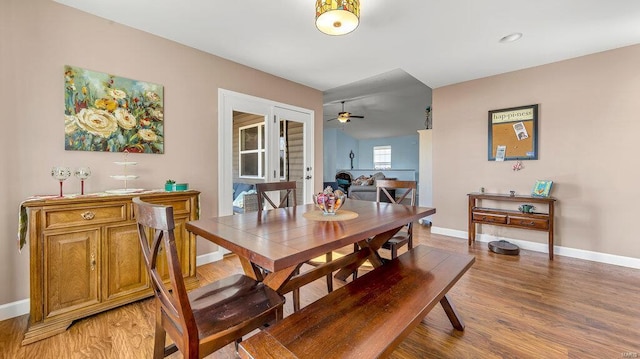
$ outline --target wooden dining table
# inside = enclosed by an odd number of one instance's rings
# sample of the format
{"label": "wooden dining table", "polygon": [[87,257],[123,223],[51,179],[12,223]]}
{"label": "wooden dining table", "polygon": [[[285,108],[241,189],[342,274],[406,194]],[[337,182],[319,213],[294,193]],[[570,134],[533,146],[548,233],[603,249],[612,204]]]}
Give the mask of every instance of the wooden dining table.
{"label": "wooden dining table", "polygon": [[[236,254],[246,275],[262,281],[282,295],[333,272],[337,272],[335,277],[344,280],[368,259],[375,268],[384,264],[378,253],[378,249],[408,223],[435,213],[435,208],[401,205],[348,199],[335,216],[323,216],[315,205],[311,204],[190,221],[186,225],[187,230]],[[352,246],[356,242],[359,246],[359,250],[304,272],[297,271],[301,265],[307,261],[347,246]]]}

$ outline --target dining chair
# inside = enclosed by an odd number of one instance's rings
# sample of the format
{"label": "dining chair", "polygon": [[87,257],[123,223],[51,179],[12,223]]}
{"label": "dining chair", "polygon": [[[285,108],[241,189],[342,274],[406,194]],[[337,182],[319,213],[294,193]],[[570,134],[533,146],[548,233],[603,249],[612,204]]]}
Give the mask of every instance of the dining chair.
{"label": "dining chair", "polygon": [[[154,292],[156,305],[155,318],[154,359],[163,358],[179,350],[185,358],[201,358],[235,341],[236,349],[243,336],[257,329],[282,319],[283,311],[284,297],[262,283],[241,274],[233,275],[205,285],[190,292],[186,290],[178,257],[174,233],[175,225],[172,207],[146,203],[136,196],[133,200],[134,213],[137,223],[138,236],[151,285]],[[174,343],[166,347],[166,333]]]}
{"label": "dining chair", "polygon": [[[389,180],[376,180],[376,202],[379,203],[385,199],[394,204],[404,204],[414,206],[416,198],[417,185],[417,181]],[[397,257],[398,248],[407,245],[409,250],[413,248],[412,226],[412,222],[407,224],[404,228],[393,237],[384,243],[382,247],[391,251],[391,260]],[[384,193],[384,197],[380,196]]]}
{"label": "dining chair", "polygon": [[[258,195],[258,210],[263,211],[267,203],[270,205],[270,208],[278,208],[293,207],[297,206],[296,181],[289,181],[287,182],[265,182],[256,184],[256,191]],[[274,196],[274,192],[279,192],[281,198],[279,203],[277,206],[271,197]],[[285,192],[283,196],[283,192]]]}
{"label": "dining chair", "polygon": [[[297,206],[296,191],[296,181],[290,181],[286,182],[274,182],[256,183],[256,191],[258,195],[258,210],[261,211],[265,208],[267,203],[273,208],[293,207]],[[324,254],[324,258],[319,257],[305,262],[305,263],[315,267],[322,265],[323,263],[330,262],[333,258],[332,252]],[[297,312],[300,308],[300,293],[299,289],[292,290],[294,312]],[[333,292],[333,287],[332,272],[326,275],[327,283],[327,288],[328,292]],[[275,191],[280,192],[281,198],[279,203],[277,206],[271,197]]]}

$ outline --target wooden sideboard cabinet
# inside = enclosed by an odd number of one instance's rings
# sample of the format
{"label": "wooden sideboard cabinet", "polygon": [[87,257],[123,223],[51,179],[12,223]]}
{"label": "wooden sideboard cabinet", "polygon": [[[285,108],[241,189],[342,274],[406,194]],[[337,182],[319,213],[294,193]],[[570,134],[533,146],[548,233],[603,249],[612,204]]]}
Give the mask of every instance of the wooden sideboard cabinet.
{"label": "wooden sideboard cabinet", "polygon": [[[470,245],[475,241],[476,233],[476,224],[485,224],[503,226],[524,229],[544,231],[548,232],[548,248],[549,259],[553,261],[554,235],[554,208],[556,199],[549,197],[538,197],[517,195],[513,196],[501,194],[470,193],[468,196],[468,244]],[[517,210],[510,210],[480,206],[480,200],[502,201],[513,202],[523,204],[539,204],[546,205],[548,209],[548,213],[537,212],[533,213],[524,213]]]}
{"label": "wooden sideboard cabinet", "polygon": [[[153,295],[138,240],[137,228],[131,198],[139,196],[146,202],[173,206],[176,226],[176,242],[186,286],[190,289],[198,286],[196,275],[196,236],[186,231],[185,223],[199,218],[199,191],[179,192],[153,192],[141,194],[31,200],[24,203],[28,213],[28,242],[30,250],[30,313],[29,326],[22,343],[24,345],[46,338],[66,330],[75,320],[148,297]],[[160,263],[158,268],[165,268],[167,279],[166,263]]]}

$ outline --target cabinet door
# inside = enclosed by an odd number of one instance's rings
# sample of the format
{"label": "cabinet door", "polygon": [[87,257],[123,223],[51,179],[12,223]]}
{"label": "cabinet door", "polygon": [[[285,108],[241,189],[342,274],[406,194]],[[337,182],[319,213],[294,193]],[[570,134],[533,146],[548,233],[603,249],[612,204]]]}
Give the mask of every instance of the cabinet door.
{"label": "cabinet door", "polygon": [[104,256],[103,260],[104,266],[103,266],[105,282],[103,285],[103,299],[110,300],[120,297],[127,296],[145,296],[150,293],[147,273],[138,238],[137,227],[135,224],[119,225],[106,227],[106,234],[103,251]]}
{"label": "cabinet door", "polygon": [[[186,230],[185,224],[189,219],[183,216],[174,216],[175,226],[174,234],[176,243],[176,248],[181,266],[183,277],[195,276],[195,269],[192,274],[191,266],[195,267],[195,263],[191,263],[192,261],[190,257],[191,247],[190,245],[189,234]],[[158,260],[157,268],[159,272],[165,280],[169,281],[169,275],[166,258],[164,244],[161,244],[161,251]]]}
{"label": "cabinet door", "polygon": [[[174,216],[175,228],[174,233],[178,255],[184,277],[192,277],[186,284],[188,288],[197,287],[195,257],[195,235],[191,235],[186,229],[187,222],[198,218],[197,212],[198,210],[197,197],[191,194],[187,195],[183,195],[178,193],[171,193],[170,195],[156,198],[143,198],[143,200],[152,203],[172,206],[174,211]],[[166,281],[170,280],[167,268],[166,258],[162,244],[157,266],[159,272]],[[153,233],[149,233],[148,238],[153,238]],[[133,216],[134,221],[136,216]]]}
{"label": "cabinet door", "polygon": [[99,303],[98,279],[99,275],[99,248],[100,228],[95,228],[56,234],[49,234],[44,236],[44,276],[45,280],[44,287],[45,298],[44,309],[45,318],[61,314]]}
{"label": "cabinet door", "polygon": [[179,216],[174,217],[176,229],[174,233],[176,240],[177,251],[180,259],[181,267],[183,273],[183,277],[195,276],[195,259],[190,256],[193,249],[192,246],[195,242],[190,239],[190,234],[186,229],[186,224],[189,220],[189,217]]}

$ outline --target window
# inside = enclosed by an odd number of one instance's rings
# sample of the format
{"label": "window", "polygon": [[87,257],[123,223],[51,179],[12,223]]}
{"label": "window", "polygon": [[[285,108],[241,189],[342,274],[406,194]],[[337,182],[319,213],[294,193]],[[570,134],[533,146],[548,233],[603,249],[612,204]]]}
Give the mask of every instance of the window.
{"label": "window", "polygon": [[391,169],[391,145],[385,146],[373,146],[373,155],[374,169]]}
{"label": "window", "polygon": [[258,124],[246,126],[239,128],[239,176],[245,178],[264,178],[265,146],[264,123],[260,123]]}

